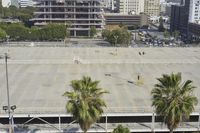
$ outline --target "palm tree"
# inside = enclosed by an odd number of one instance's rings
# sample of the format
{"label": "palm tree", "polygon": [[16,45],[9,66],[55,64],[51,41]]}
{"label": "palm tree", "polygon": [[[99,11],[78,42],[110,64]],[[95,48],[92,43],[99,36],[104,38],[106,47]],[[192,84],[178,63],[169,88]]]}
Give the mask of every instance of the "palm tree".
{"label": "palm tree", "polygon": [[171,75],[163,74],[162,77],[157,79],[160,82],[157,84],[155,84],[154,88],[151,93],[152,95],[152,106],[154,106],[157,114],[163,116],[164,120],[164,122],[167,126],[170,131],[170,133],[173,133],[173,130],[178,127],[178,124],[184,120],[188,119],[190,115],[194,110],[194,106],[197,105],[198,100],[197,99],[192,93],[193,93],[193,89],[195,88],[192,84],[192,80],[188,80],[183,83],[181,83],[182,79],[181,77],[181,73],[174,74],[172,73]]}
{"label": "palm tree", "polygon": [[67,111],[72,114],[74,118],[79,124],[82,130],[86,133],[93,123],[94,123],[101,118],[100,117],[103,112],[103,108],[106,107],[106,103],[105,102],[102,98],[103,94],[108,92],[103,90],[103,89],[98,87],[99,81],[92,81],[90,77],[85,77],[85,76],[80,80],[73,80],[71,81],[71,85],[73,89],[74,90],[70,92],[68,91],[63,94],[64,96],[68,97],[68,101],[66,107]]}

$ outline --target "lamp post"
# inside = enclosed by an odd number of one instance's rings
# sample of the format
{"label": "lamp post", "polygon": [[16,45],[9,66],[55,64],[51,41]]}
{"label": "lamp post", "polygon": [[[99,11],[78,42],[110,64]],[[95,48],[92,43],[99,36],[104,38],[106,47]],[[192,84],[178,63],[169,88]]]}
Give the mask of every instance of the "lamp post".
{"label": "lamp post", "polygon": [[115,41],[115,48],[117,44],[117,42],[119,40],[117,40],[119,36],[115,35],[114,37]]}
{"label": "lamp post", "polygon": [[[11,114],[10,99],[9,89],[8,76],[8,72],[7,61],[9,58],[7,53],[4,54],[4,57],[0,57],[5,59],[5,64],[6,76],[6,80],[7,94],[7,103],[8,103],[7,107],[9,120],[9,133],[12,133],[12,124],[11,126],[12,123]],[[2,108],[6,110],[6,106],[5,106]],[[14,109],[13,106],[12,108]]]}
{"label": "lamp post", "polygon": [[116,53],[115,54],[117,55],[117,48],[116,48],[119,36],[115,35],[114,37],[115,41],[115,51]]}
{"label": "lamp post", "polygon": [[[14,133],[14,120],[13,120],[13,113],[15,109],[17,108],[16,105],[13,105],[10,107],[10,113],[11,115],[10,115],[11,118],[9,119],[10,121],[9,122],[12,123],[9,125],[9,133]],[[3,106],[3,109],[5,112],[8,112],[9,109],[8,106]],[[12,111],[12,112],[11,111]],[[12,114],[11,113],[12,113]]]}
{"label": "lamp post", "polygon": [[10,45],[9,40],[10,36],[7,35],[6,37],[7,45],[11,46]]}

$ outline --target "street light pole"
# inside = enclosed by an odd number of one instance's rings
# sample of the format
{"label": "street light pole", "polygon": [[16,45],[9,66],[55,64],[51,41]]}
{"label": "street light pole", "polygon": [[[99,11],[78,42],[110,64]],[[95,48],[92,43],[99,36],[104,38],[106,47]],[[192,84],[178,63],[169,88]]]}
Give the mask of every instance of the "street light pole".
{"label": "street light pole", "polygon": [[8,109],[9,123],[9,133],[12,133],[12,127],[11,129],[12,124],[11,126],[12,123],[11,118],[11,113],[10,108],[11,110],[10,105],[10,99],[9,88],[8,77],[8,73],[7,60],[9,58],[6,52],[5,54],[5,65],[6,73],[6,77],[7,91],[7,95]]}

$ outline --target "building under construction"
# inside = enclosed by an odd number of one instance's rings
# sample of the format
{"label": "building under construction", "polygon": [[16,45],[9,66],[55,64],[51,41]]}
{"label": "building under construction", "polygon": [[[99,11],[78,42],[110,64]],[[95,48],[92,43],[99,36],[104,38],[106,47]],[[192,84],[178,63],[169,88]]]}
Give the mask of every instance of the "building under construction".
{"label": "building under construction", "polygon": [[97,30],[101,30],[104,25],[103,20],[102,12],[103,12],[102,8],[102,4],[101,0],[38,0],[38,4],[37,5],[38,11],[34,13],[34,18],[32,19],[35,23],[35,25],[42,26],[40,25],[45,25],[49,23],[60,23],[69,24],[70,26],[69,31],[70,29],[70,35],[75,37],[78,36],[90,36],[90,30],[92,26],[96,27]]}

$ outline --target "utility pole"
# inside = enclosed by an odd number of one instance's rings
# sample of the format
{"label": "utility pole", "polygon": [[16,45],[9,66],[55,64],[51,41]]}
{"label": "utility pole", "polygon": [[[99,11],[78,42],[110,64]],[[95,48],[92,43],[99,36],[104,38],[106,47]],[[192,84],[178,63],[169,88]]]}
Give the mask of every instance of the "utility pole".
{"label": "utility pole", "polygon": [[8,76],[8,72],[7,61],[9,57],[8,57],[7,53],[5,53],[5,57],[3,58],[5,58],[5,62],[6,76],[7,92],[7,96],[8,108],[9,124],[9,133],[12,133],[12,124],[11,113],[10,100],[9,87]]}

